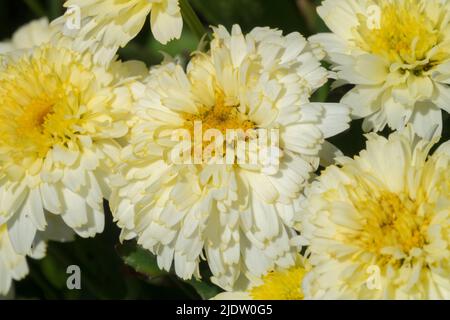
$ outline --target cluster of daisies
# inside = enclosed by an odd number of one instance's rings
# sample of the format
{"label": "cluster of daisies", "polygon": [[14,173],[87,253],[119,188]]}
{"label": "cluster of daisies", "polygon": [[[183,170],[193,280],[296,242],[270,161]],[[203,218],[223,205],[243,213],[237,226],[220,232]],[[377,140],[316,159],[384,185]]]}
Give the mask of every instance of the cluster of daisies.
{"label": "cluster of daisies", "polygon": [[[442,141],[443,119],[450,111],[450,0],[324,0],[317,11],[332,33],[317,34],[307,40],[297,32],[286,35],[275,29],[257,27],[245,35],[236,24],[230,31],[222,26],[212,27],[212,39],[207,50],[194,52],[186,66],[169,57],[149,70],[141,61],[120,61],[116,53],[139,33],[150,14],[152,34],[163,44],[181,36],[183,23],[179,0],[68,0],[64,6],[79,8],[80,28],[68,28],[69,14],[50,22],[42,18],[19,29],[9,41],[0,43],[0,296],[12,293],[13,281],[22,279],[28,272],[26,258],[44,258],[47,241],[71,241],[75,236],[92,237],[104,231],[104,198],[108,201],[114,220],[121,230],[120,241],[134,240],[157,257],[159,267],[185,279],[200,278],[199,263],[206,260],[212,275],[210,280],[225,290],[216,299],[450,299],[450,142]],[[185,130],[192,132],[197,122],[223,133],[229,129],[278,131],[277,168],[267,169],[266,161],[223,163],[212,162],[180,163],[171,156],[180,146],[172,140],[174,131]],[[364,118],[363,129],[368,132],[366,149],[350,159],[326,140],[348,129],[352,119]],[[311,103],[311,95],[330,79],[335,79],[334,86],[353,85],[339,103]],[[388,127],[394,131],[388,138],[376,133]],[[228,144],[222,141],[219,153],[228,151]],[[330,70],[324,69],[321,59],[329,62]],[[198,146],[187,146],[189,155]],[[255,139],[255,135],[246,135],[245,141]]]}

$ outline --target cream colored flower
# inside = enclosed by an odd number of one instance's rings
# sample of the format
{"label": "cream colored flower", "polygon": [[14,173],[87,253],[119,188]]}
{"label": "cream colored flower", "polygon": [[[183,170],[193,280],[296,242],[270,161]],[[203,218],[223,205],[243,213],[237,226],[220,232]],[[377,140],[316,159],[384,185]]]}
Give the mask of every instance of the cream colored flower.
{"label": "cream colored flower", "polygon": [[303,258],[297,257],[298,260],[296,264],[288,269],[280,269],[271,271],[260,278],[255,278],[250,280],[244,279],[245,282],[241,284],[242,290],[240,291],[226,292],[216,295],[212,300],[303,300],[304,296],[302,287],[302,283],[305,275],[308,271],[309,267],[302,262]]}
{"label": "cream colored flower", "polygon": [[[142,96],[136,109],[137,123],[132,131],[119,168],[122,177],[117,179],[111,202],[113,213],[123,231],[121,239],[137,238],[140,244],[157,255],[160,267],[169,270],[174,260],[175,272],[184,279],[198,274],[199,259],[207,259],[213,275],[213,281],[229,291],[239,276],[260,276],[277,267],[288,268],[293,264],[297,248],[293,240],[295,233],[290,227],[300,193],[312,173],[318,168],[321,149],[332,150],[324,139],[347,129],[349,120],[349,111],[344,105],[310,103],[309,98],[314,91],[327,81],[327,74],[311,51],[305,39],[298,32],[283,36],[281,31],[265,28],[257,28],[243,36],[239,27],[234,25],[231,35],[224,27],[215,28],[210,53],[195,53],[185,72],[176,62],[167,62],[153,69],[141,90]],[[279,145],[267,147],[263,146],[244,155],[264,154],[253,163],[238,162],[231,150],[233,146],[219,141],[220,150],[202,158],[200,162],[179,163],[172,156],[179,145],[172,136],[181,130],[193,134],[199,121],[205,129],[216,129],[215,133],[223,136],[227,130],[249,130],[253,133],[244,138],[250,143],[267,131],[279,132]],[[231,163],[214,161],[226,154],[232,154]],[[199,144],[194,140],[194,147],[187,147],[188,154],[195,153]],[[278,167],[271,167],[271,161],[279,162]]]}
{"label": "cream colored flower", "polygon": [[82,237],[90,237],[102,231],[104,225],[103,198],[110,196],[107,181],[111,168],[118,159],[120,148],[116,140],[128,133],[129,111],[134,100],[131,92],[134,79],[131,75],[140,65],[132,62],[124,64],[114,60],[108,68],[94,63],[92,54],[76,52],[62,43],[46,43],[32,50],[26,50],[19,54],[0,55],[0,224],[6,223],[13,247],[20,254],[27,254],[37,231],[46,231],[48,213],[60,215],[64,221]]}
{"label": "cream colored flower", "polygon": [[401,130],[408,123],[412,123],[417,134],[422,137],[429,138],[434,135],[439,136],[442,130],[442,110],[450,113],[450,68],[450,2],[445,0],[324,0],[318,10],[319,14],[333,33],[326,33],[313,36],[310,40],[324,49],[336,72],[340,84],[348,83],[356,86],[343,97],[342,102],[352,107],[352,113],[355,118],[365,118],[363,128],[367,131],[381,131],[387,125],[394,130]]}
{"label": "cream colored flower", "polygon": [[[74,34],[84,40],[90,42],[95,39],[109,47],[113,47],[118,46],[123,47],[132,39],[137,35],[144,25],[149,14],[151,15],[150,22],[153,35],[160,43],[165,44],[174,39],[179,39],[182,33],[183,21],[179,5],[178,0],[67,0],[64,5],[65,7],[72,8],[68,13],[56,22],[56,24],[64,23],[66,26],[65,31]],[[76,30],[77,26],[73,23],[77,19],[76,14],[81,14],[80,26],[81,30]],[[68,20],[71,24],[67,25]]]}
{"label": "cream colored flower", "polygon": [[11,40],[0,42],[0,53],[10,52],[16,50],[33,48],[34,47],[50,41],[50,40],[55,33],[55,29],[50,26],[47,18],[41,18],[41,19],[32,21],[19,28],[13,35]]}
{"label": "cream colored flower", "polygon": [[445,144],[429,157],[429,152],[434,144],[414,137],[412,127],[401,133],[392,134],[388,140],[375,134],[368,134],[367,149],[353,159],[343,158],[338,161],[340,166],[331,166],[307,189],[301,217],[300,229],[313,269],[304,279],[305,295],[312,298],[379,299],[450,299],[450,142]]}

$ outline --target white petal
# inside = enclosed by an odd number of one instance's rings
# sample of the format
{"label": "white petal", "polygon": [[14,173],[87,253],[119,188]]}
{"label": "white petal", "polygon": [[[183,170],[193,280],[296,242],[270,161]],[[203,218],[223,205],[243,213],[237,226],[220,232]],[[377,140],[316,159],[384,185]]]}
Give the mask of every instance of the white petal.
{"label": "white petal", "polygon": [[34,224],[33,220],[30,216],[30,213],[26,210],[27,206],[24,204],[20,210],[14,215],[12,217],[7,223],[9,236],[14,249],[18,254],[25,255],[30,251],[37,229]]}
{"label": "white petal", "polygon": [[183,21],[180,10],[174,14],[170,14],[164,11],[165,10],[156,4],[151,11],[151,24],[152,32],[154,36],[157,40],[163,44],[166,44],[173,39],[179,39],[181,36],[183,25]]}

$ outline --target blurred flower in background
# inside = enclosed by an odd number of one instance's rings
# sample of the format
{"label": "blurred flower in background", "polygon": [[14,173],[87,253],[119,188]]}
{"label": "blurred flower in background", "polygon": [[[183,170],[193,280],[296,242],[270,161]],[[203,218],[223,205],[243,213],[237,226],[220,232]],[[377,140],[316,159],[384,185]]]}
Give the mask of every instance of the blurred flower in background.
{"label": "blurred flower in background", "polygon": [[11,39],[6,41],[0,42],[0,53],[4,53],[22,49],[29,49],[44,43],[49,42],[52,36],[56,31],[50,27],[49,22],[47,18],[42,18],[37,20],[32,21],[21,27],[14,33]]}

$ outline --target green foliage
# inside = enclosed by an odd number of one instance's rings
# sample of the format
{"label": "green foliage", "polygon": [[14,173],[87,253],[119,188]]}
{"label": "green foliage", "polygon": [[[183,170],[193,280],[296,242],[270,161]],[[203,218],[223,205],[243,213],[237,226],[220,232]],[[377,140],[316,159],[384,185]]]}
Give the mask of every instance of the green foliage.
{"label": "green foliage", "polygon": [[[173,282],[191,298],[198,298],[198,296],[203,299],[210,299],[222,291],[219,288],[208,281],[209,274],[201,281],[196,279],[186,280],[184,281],[175,277],[170,273],[160,270],[158,266],[156,257],[147,250],[144,249],[133,242],[128,242],[117,247],[117,251],[125,263],[144,276],[149,283],[162,283],[160,281],[168,278]],[[204,273],[207,273],[205,269]],[[194,292],[195,289],[196,295]]]}
{"label": "green foliage", "polygon": [[160,270],[157,264],[156,257],[150,253],[146,250],[132,242],[127,243],[116,247],[119,254],[125,263],[129,266],[133,268],[138,272],[145,275],[150,279],[152,279],[163,276],[168,274],[164,271]]}

